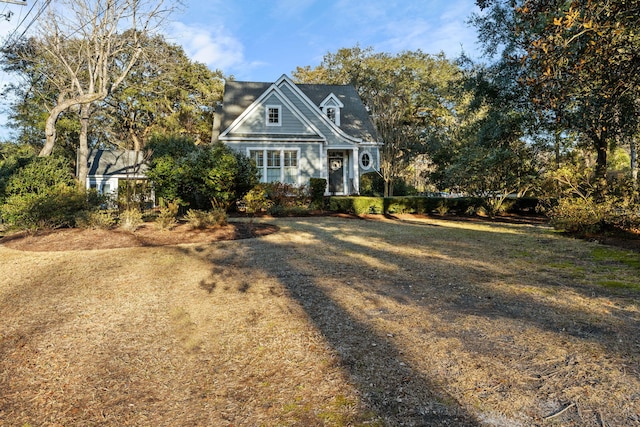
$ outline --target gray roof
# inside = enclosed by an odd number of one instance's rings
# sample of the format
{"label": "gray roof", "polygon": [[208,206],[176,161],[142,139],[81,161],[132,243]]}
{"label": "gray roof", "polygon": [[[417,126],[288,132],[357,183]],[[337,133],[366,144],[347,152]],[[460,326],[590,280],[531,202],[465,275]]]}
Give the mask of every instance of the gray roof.
{"label": "gray roof", "polygon": [[92,150],[89,155],[88,160],[89,171],[88,176],[113,176],[117,175],[135,177],[143,177],[148,168],[146,152],[127,150]]}
{"label": "gray roof", "polygon": [[[340,113],[340,128],[350,136],[361,139],[366,142],[377,142],[381,140],[367,110],[353,86],[349,85],[302,84],[295,84],[319,109],[320,104],[332,93],[340,100],[344,106]],[[238,116],[242,114],[246,109],[270,87],[273,83],[257,82],[229,81],[225,84],[223,100],[223,107],[218,109],[216,113],[219,117],[215,125],[220,127],[213,131],[221,132],[228,128]]]}

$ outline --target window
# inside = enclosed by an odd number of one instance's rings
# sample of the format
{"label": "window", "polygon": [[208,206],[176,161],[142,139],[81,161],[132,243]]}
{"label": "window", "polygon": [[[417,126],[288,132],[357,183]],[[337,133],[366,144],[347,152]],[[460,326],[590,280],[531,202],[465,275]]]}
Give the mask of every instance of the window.
{"label": "window", "polygon": [[261,182],[280,182],[297,185],[298,181],[298,176],[299,172],[298,167],[299,150],[249,150],[250,158],[254,160],[259,171]]}
{"label": "window", "polygon": [[326,116],[328,119],[338,126],[342,125],[341,124],[341,109],[344,108],[344,104],[340,100],[335,94],[331,93],[321,102],[319,106],[321,110]]}
{"label": "window", "polygon": [[266,111],[266,122],[267,126],[281,126],[281,106],[267,106]]}
{"label": "window", "polygon": [[372,163],[371,154],[368,152],[362,152],[360,156],[360,165],[362,169],[369,169],[372,167]]}
{"label": "window", "polygon": [[264,159],[264,151],[262,150],[250,150],[249,155],[252,160],[254,160],[259,172],[259,177],[261,178],[263,177]]}
{"label": "window", "polygon": [[336,109],[332,107],[330,107],[326,109],[326,114],[329,119],[330,120],[335,123],[336,123]]}
{"label": "window", "polygon": [[291,184],[295,184],[297,180],[298,161],[297,160],[297,151],[288,150],[283,152],[284,159],[284,163],[283,178],[285,183]]}
{"label": "window", "polygon": [[281,172],[280,151],[273,150],[269,150],[267,153],[267,165],[266,182],[272,182],[281,181]]}

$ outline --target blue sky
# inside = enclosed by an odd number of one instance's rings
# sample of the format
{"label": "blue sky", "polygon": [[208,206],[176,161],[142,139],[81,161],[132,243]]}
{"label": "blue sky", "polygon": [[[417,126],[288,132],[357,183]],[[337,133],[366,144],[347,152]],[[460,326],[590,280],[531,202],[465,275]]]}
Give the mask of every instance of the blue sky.
{"label": "blue sky", "polygon": [[318,65],[326,53],[356,46],[371,47],[378,52],[396,53],[405,50],[422,50],[427,53],[445,52],[452,59],[463,51],[476,57],[477,47],[475,30],[465,23],[471,14],[478,10],[473,0],[396,1],[392,0],[212,0],[188,1],[185,9],[167,29],[171,40],[182,45],[192,58],[234,76],[239,80],[274,81],[283,74],[290,74],[297,66]]}
{"label": "blue sky", "polygon": [[[204,63],[212,69],[220,69],[227,75],[233,75],[237,80],[274,81],[283,74],[289,75],[298,66],[317,66],[326,53],[356,46],[371,47],[377,52],[397,53],[404,50],[419,50],[434,54],[442,52],[453,59],[463,51],[473,58],[478,58],[476,31],[465,23],[471,14],[478,11],[473,0],[425,0],[421,1],[367,0],[186,0],[183,9],[174,14],[163,30],[168,40],[181,45],[192,59]],[[29,22],[28,15],[32,5],[37,7],[45,0],[28,0],[28,6],[10,5],[0,2],[0,14],[14,13],[9,22],[0,17],[0,39],[15,31],[20,34]],[[4,116],[0,110],[0,138],[8,137]],[[5,84],[11,77],[0,74],[0,86]],[[0,109],[6,107],[0,99]]]}

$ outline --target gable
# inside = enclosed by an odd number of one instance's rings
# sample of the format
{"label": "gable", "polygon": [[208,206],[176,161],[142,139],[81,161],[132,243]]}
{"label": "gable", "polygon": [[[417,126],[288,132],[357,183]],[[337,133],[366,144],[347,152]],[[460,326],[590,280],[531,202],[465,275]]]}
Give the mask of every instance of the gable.
{"label": "gable", "polygon": [[340,129],[347,134],[354,138],[367,142],[380,142],[381,139],[372,121],[368,111],[354,87],[350,85],[299,84],[295,85],[316,105],[320,106],[325,102],[329,102],[333,100],[343,105],[340,108]]}
{"label": "gable", "polygon": [[[353,87],[344,85],[296,84],[283,75],[276,83],[237,82],[231,81],[225,84],[224,103],[217,113],[213,134],[224,140],[264,138],[281,139],[285,137],[322,140],[330,144],[379,143],[380,139],[364,105]],[[266,111],[271,106],[280,106],[282,122],[279,126],[267,126]],[[328,106],[340,108],[340,119],[337,124],[327,118],[323,108]]]}
{"label": "gable", "polygon": [[323,139],[319,131],[303,112],[275,85],[271,85],[236,118],[220,136],[231,139],[238,138],[244,139],[259,138],[263,139],[274,138],[285,138],[318,140]]}

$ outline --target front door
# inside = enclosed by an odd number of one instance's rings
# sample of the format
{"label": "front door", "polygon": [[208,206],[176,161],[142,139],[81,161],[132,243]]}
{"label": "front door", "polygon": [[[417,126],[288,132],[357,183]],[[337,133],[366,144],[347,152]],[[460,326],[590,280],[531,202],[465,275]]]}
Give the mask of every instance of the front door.
{"label": "front door", "polygon": [[328,170],[329,180],[329,191],[331,194],[344,193],[344,156],[342,152],[328,152],[328,164],[329,172]]}

